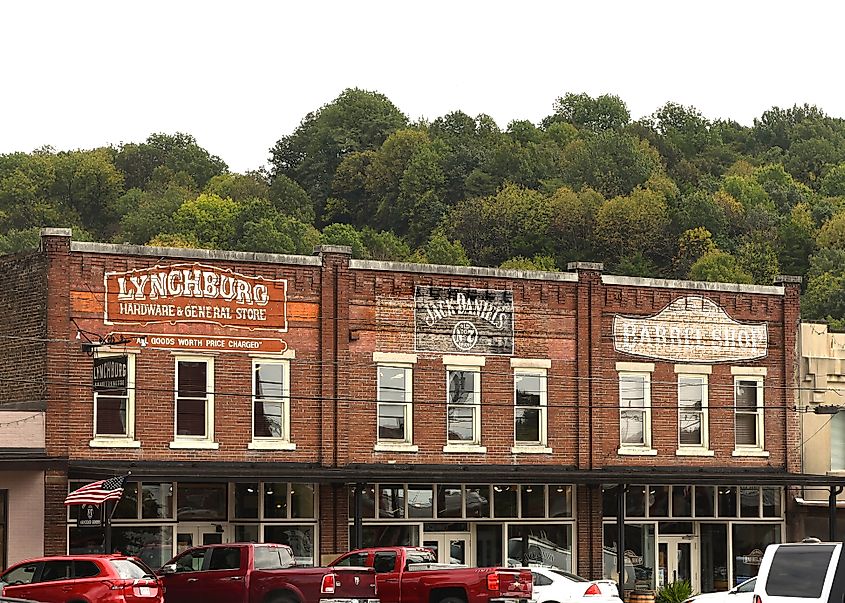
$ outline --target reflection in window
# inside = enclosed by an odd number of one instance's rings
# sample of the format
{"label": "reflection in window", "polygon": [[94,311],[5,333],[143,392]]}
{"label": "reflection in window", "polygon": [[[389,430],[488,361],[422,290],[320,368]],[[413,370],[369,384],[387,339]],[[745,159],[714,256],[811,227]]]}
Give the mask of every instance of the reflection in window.
{"label": "reflection in window", "polygon": [[693,486],[672,486],[672,517],[692,517]]}
{"label": "reflection in window", "polygon": [[543,485],[523,485],[521,488],[521,517],[530,518],[545,517],[546,513],[545,508],[545,489]]}
{"label": "reflection in window", "polygon": [[669,500],[669,490],[668,486],[657,486],[653,485],[649,487],[649,517],[667,517],[669,514],[668,504]]}
{"label": "reflection in window", "polygon": [[283,482],[279,483],[266,482],[264,485],[264,516],[268,518],[288,518],[287,506],[288,484]]}
{"label": "reflection in window", "polygon": [[215,520],[227,520],[227,483],[187,483],[179,482],[177,490],[177,520],[182,521]]}
{"label": "reflection in window", "polygon": [[539,372],[516,371],[515,376],[515,442],[519,444],[545,444],[546,380],[545,371]]}
{"label": "reflection in window", "polygon": [[411,417],[411,376],[412,368],[378,365],[378,440],[411,443],[410,423]]}
{"label": "reflection in window", "polygon": [[695,486],[695,517],[715,517],[715,492],[716,488],[713,486]]}
{"label": "reflection in window", "polygon": [[265,525],[264,530],[264,542],[289,545],[293,550],[296,564],[300,566],[313,566],[315,561],[314,558],[314,526]]}
{"label": "reflection in window", "polygon": [[165,519],[173,517],[173,486],[172,482],[156,483],[143,482],[142,487],[142,518],[147,519]]}
{"label": "reflection in window", "polygon": [[441,518],[457,518],[461,517],[462,511],[462,491],[460,486],[452,485],[437,485],[437,516]]}
{"label": "reflection in window", "polygon": [[433,517],[433,491],[432,486],[420,486],[410,485],[408,488],[408,516],[411,518],[429,518]]}
{"label": "reflection in window", "polygon": [[549,485],[548,490],[548,508],[549,517],[572,517],[572,487],[568,485]]}
{"label": "reflection in window", "polygon": [[732,487],[718,487],[718,509],[720,517],[737,517],[737,495],[736,488]]}
{"label": "reflection in window", "polygon": [[465,493],[465,501],[466,517],[471,518],[486,518],[490,517],[490,486],[485,485],[483,486],[466,486]]}
{"label": "reflection in window", "polygon": [[290,485],[290,493],[291,497],[290,506],[290,517],[295,519],[304,518],[315,518],[315,492],[313,484],[303,483],[296,483]]}
{"label": "reflection in window", "polygon": [[509,485],[505,486],[493,486],[494,496],[494,515],[498,518],[513,518],[517,517],[517,491],[518,487],[514,485]]}
{"label": "reflection in window", "polygon": [[507,561],[508,566],[522,566],[526,556],[529,563],[557,568],[566,571],[572,571],[572,529],[570,525],[557,524],[529,525],[512,524],[508,526]]}
{"label": "reflection in window", "polygon": [[[624,589],[654,589],[655,530],[653,523],[642,525],[625,525],[625,550],[626,556],[624,574]],[[604,529],[604,577],[619,582],[619,575],[617,561],[617,530],[615,524],[605,524]]]}
{"label": "reflection in window", "polygon": [[743,524],[735,523],[732,527],[733,573],[734,585],[757,575],[760,565],[760,559],[765,548],[770,544],[780,542],[780,524]]}
{"label": "reflection in window", "polygon": [[117,525],[112,527],[112,548],[124,554],[138,557],[152,568],[159,568],[172,557],[173,545],[173,526],[121,526]]}
{"label": "reflection in window", "polygon": [[234,503],[235,509],[235,518],[259,518],[259,483],[235,483],[235,489]]}
{"label": "reflection in window", "polygon": [[[363,526],[363,548],[395,546],[419,546],[419,525],[390,524],[388,525],[367,525]],[[352,542],[352,531],[354,528],[350,525],[350,542]]]}
{"label": "reflection in window", "polygon": [[405,489],[403,485],[381,485],[379,488],[379,518],[403,518],[405,514]]}
{"label": "reflection in window", "polygon": [[625,492],[626,506],[626,516],[633,517],[645,517],[645,506],[646,486],[629,486]]}

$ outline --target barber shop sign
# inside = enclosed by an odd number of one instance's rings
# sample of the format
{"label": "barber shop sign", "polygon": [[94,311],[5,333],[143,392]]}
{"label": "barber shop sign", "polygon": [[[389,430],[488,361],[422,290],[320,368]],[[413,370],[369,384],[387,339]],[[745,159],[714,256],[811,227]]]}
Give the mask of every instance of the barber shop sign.
{"label": "barber shop sign", "polygon": [[457,288],[416,285],[415,290],[415,350],[452,353],[512,355],[514,347],[513,292],[508,290]]}

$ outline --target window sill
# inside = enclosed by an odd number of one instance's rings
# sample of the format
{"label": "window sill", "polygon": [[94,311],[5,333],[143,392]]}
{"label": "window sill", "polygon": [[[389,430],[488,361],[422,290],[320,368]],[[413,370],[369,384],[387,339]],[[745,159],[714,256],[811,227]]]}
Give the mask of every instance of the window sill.
{"label": "window sill", "polygon": [[208,449],[216,450],[219,449],[219,443],[210,441],[193,440],[177,440],[169,443],[169,449],[195,449],[197,450]]}
{"label": "window sill", "polygon": [[408,443],[389,443],[383,442],[381,443],[376,443],[374,447],[374,451],[379,452],[396,452],[415,453],[419,451],[419,446]]}
{"label": "window sill", "polygon": [[678,448],[676,451],[676,456],[699,457],[715,457],[715,451],[706,448],[698,447],[687,447],[685,448]]}
{"label": "window sill", "polygon": [[453,444],[449,444],[443,447],[443,453],[487,453],[487,448],[479,445]]}
{"label": "window sill", "polygon": [[296,450],[296,444],[288,441],[263,441],[260,440],[254,441],[248,443],[247,447],[249,450],[292,451]]}
{"label": "window sill", "polygon": [[108,438],[96,438],[89,441],[89,447],[94,448],[141,448],[141,442],[133,440],[117,438],[112,439]]}
{"label": "window sill", "polygon": [[742,448],[736,448],[732,453],[732,457],[755,457],[766,458],[770,456],[769,452],[765,450],[750,448],[746,449]]}
{"label": "window sill", "polygon": [[552,454],[554,449],[540,445],[516,445],[511,448],[511,454]]}
{"label": "window sill", "polygon": [[657,450],[652,448],[638,447],[621,447],[617,450],[617,454],[621,456],[657,456]]}

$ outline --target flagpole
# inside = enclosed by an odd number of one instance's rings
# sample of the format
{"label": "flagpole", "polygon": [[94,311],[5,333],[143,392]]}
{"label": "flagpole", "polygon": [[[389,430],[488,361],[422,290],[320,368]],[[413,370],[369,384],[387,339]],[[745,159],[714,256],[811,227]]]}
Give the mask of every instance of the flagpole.
{"label": "flagpole", "polygon": [[109,501],[107,500],[103,502],[102,512],[104,532],[104,554],[108,555],[112,553],[112,544],[111,521],[111,515],[114,509],[109,512]]}

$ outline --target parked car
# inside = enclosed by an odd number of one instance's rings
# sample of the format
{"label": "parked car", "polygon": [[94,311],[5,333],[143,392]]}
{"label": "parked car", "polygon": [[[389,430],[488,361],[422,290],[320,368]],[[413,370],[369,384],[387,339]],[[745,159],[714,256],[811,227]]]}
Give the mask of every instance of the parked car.
{"label": "parked car", "polygon": [[754,590],[754,603],[842,603],[845,599],[845,559],[843,559],[843,542],[824,543],[812,542],[773,544],[767,547],[762,558]]}
{"label": "parked car", "polygon": [[330,568],[296,566],[292,548],[286,545],[265,543],[237,543],[194,547],[186,550],[164,565],[159,571],[165,593],[165,603],[367,603],[378,603],[375,574],[372,568],[360,567]]}
{"label": "parked car", "polygon": [[419,547],[378,547],[352,551],[338,558],[329,565],[333,568],[364,566],[373,568],[377,575],[379,597],[386,603],[517,603],[527,603],[532,594],[532,579],[529,569],[499,568],[472,568],[456,565],[438,564],[434,551]]}
{"label": "parked car", "polygon": [[66,603],[70,601],[105,603],[163,603],[161,584],[151,569],[138,558],[119,555],[74,555],[68,556],[55,556],[32,559],[18,563],[8,568],[0,577],[1,592],[4,597],[31,599],[43,603]]}
{"label": "parked car", "polygon": [[538,603],[564,602],[587,603],[623,603],[618,594],[618,589],[615,583],[609,580],[588,580],[575,574],[554,568],[536,567],[531,567],[533,582],[533,599]]}
{"label": "parked car", "polygon": [[730,590],[697,595],[689,598],[683,603],[752,603],[757,577],[753,577],[741,583]]}

